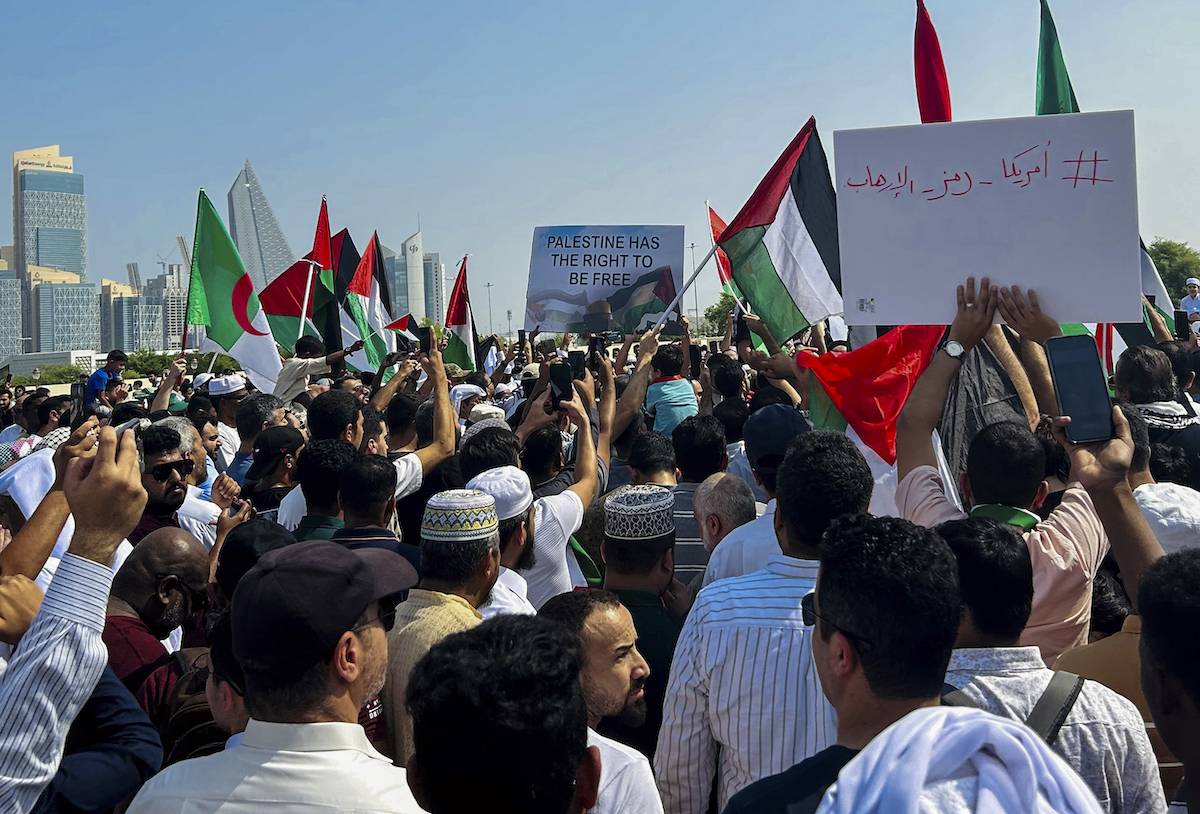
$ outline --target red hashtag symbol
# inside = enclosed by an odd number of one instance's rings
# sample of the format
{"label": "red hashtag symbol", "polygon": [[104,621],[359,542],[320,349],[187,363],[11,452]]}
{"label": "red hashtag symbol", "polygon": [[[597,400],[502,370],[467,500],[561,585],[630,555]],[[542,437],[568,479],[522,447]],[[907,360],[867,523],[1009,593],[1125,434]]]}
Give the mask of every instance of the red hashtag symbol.
{"label": "red hashtag symbol", "polygon": [[[1112,182],[1112,179],[1098,177],[1098,163],[1105,163],[1109,159],[1100,159],[1097,151],[1093,151],[1092,158],[1084,158],[1084,151],[1080,150],[1079,159],[1069,159],[1062,162],[1068,164],[1075,164],[1074,175],[1070,176],[1063,176],[1061,180],[1068,180],[1072,181],[1073,188],[1077,188],[1079,182],[1090,182],[1092,187],[1101,182]],[[1084,167],[1087,163],[1091,165],[1091,173],[1089,177]]]}

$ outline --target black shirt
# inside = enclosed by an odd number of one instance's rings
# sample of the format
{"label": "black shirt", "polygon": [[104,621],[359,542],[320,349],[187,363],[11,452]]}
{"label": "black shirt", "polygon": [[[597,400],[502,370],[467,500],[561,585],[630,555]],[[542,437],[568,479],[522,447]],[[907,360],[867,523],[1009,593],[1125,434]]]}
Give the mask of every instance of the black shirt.
{"label": "black shirt", "polygon": [[729,800],[723,814],[739,814],[753,812],[757,814],[810,814],[816,811],[825,793],[836,781],[840,770],[857,755],[858,751],[835,744],[781,773],[764,778],[739,791]]}
{"label": "black shirt", "polygon": [[366,527],[342,528],[334,532],[331,539],[344,545],[351,550],[370,547],[389,550],[407,559],[420,576],[421,570],[421,550],[418,546],[402,542],[387,528],[366,526]]}

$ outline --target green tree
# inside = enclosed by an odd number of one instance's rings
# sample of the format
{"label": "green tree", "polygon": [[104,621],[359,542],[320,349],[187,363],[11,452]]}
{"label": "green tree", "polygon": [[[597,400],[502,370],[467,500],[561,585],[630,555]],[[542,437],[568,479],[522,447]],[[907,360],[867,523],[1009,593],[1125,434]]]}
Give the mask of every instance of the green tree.
{"label": "green tree", "polygon": [[145,375],[152,373],[158,373],[165,369],[169,369],[174,355],[147,350],[139,350],[128,353],[127,369]]}
{"label": "green tree", "polygon": [[1200,252],[1185,242],[1175,241],[1157,236],[1148,248],[1148,252],[1156,265],[1167,291],[1176,303],[1185,293],[1185,280],[1189,277],[1200,277]]}
{"label": "green tree", "polygon": [[704,318],[707,323],[707,331],[713,335],[723,335],[728,315],[733,311],[737,304],[735,298],[726,291],[722,291],[717,302],[705,309]]}

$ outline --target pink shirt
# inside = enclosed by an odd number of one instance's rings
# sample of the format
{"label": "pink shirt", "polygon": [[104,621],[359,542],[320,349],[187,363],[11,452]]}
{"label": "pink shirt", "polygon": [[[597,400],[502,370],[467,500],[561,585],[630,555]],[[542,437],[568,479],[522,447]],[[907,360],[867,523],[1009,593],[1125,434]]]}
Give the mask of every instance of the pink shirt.
{"label": "pink shirt", "polygon": [[[1037,645],[1044,661],[1050,666],[1064,651],[1087,643],[1093,578],[1108,549],[1108,542],[1089,496],[1078,484],[1072,484],[1050,516],[1024,535],[1032,559],[1034,594],[1031,614],[1020,640],[1022,646]],[[936,468],[922,465],[911,472],[898,484],[895,499],[903,517],[915,523],[928,527],[967,516],[946,498],[943,483]]]}

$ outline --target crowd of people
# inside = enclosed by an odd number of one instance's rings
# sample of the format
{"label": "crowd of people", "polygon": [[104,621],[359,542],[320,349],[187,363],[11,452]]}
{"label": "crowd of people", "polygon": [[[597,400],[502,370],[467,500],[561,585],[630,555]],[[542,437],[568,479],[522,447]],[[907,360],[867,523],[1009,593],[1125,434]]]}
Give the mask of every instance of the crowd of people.
{"label": "crowd of people", "polygon": [[[287,356],[272,393],[260,392],[236,370],[188,376],[184,359],[140,391],[121,376],[128,357],[114,349],[77,398],[0,389],[0,810],[57,812],[469,812],[677,814],[924,811],[1199,812],[1200,718],[1200,586],[1200,348],[1154,323],[1157,344],[1129,347],[1114,366],[1111,440],[1071,444],[1044,348],[1062,329],[1031,293],[970,279],[957,289],[957,314],[897,418],[895,479],[882,482],[850,434],[813,428],[806,356],[848,352],[819,325],[780,344],[752,313],[744,317],[756,340],[732,332],[695,355],[685,319],[677,342],[654,329],[610,349],[593,342],[582,365],[568,363],[569,336],[549,347],[534,335],[493,355],[487,373],[445,364],[438,346],[388,354],[372,372],[346,369],[348,354],[303,336]],[[1032,407],[1024,417],[984,425],[969,442],[963,472],[948,471],[936,432],[966,355],[981,346],[1004,347],[1007,373]],[[871,512],[883,488],[897,516]]]}

